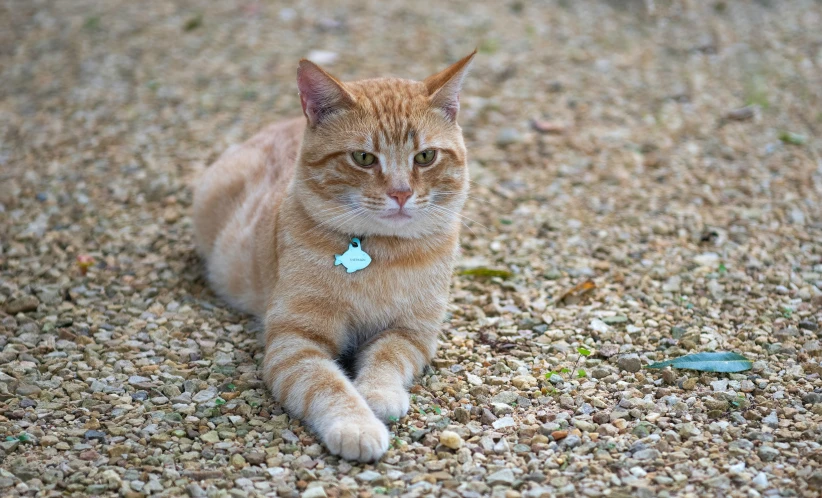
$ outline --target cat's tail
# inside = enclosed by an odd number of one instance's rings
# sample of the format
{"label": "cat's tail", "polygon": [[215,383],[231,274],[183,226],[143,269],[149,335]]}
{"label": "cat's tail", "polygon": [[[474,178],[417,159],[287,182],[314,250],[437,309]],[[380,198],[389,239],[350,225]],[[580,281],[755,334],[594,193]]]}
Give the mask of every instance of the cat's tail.
{"label": "cat's tail", "polygon": [[335,266],[342,264],[342,255],[335,255]]}

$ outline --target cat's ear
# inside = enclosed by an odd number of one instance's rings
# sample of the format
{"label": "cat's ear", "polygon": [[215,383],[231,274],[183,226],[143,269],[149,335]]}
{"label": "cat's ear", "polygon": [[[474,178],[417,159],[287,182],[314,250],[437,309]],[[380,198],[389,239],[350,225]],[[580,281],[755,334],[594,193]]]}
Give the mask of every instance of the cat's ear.
{"label": "cat's ear", "polygon": [[354,105],[354,98],[348,91],[343,83],[312,62],[302,58],[299,64],[297,75],[298,88],[303,111],[312,127],[317,125],[330,115]]}
{"label": "cat's ear", "polygon": [[463,80],[468,72],[472,61],[476,53],[476,48],[472,53],[445,69],[427,78],[423,82],[427,88],[430,100],[432,106],[443,111],[450,120],[455,121],[459,110],[459,96]]}

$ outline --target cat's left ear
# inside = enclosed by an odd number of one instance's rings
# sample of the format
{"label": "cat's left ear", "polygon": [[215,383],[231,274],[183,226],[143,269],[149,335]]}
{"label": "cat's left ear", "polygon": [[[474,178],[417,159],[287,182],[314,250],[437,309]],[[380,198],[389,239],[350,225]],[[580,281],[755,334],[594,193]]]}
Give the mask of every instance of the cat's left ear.
{"label": "cat's left ear", "polygon": [[443,111],[451,121],[455,121],[459,110],[459,96],[463,81],[470,67],[472,61],[476,53],[476,48],[472,53],[442,71],[427,78],[423,81],[428,91],[430,101],[432,106]]}

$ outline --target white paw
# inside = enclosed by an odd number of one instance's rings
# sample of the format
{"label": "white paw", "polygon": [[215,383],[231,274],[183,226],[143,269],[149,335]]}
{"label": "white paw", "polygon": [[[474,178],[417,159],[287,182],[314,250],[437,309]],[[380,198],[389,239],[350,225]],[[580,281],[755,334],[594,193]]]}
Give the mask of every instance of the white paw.
{"label": "white paw", "polygon": [[332,454],[339,455],[348,460],[357,460],[363,462],[369,462],[377,460],[383,455],[388,448],[389,442],[389,434],[385,425],[369,413],[369,417],[346,417],[334,423],[325,433],[323,438],[326,446]]}
{"label": "white paw", "polygon": [[357,386],[357,389],[364,398],[376,417],[384,421],[396,421],[406,415],[408,411],[410,402],[408,393],[403,386],[374,388],[366,388],[363,386]]}

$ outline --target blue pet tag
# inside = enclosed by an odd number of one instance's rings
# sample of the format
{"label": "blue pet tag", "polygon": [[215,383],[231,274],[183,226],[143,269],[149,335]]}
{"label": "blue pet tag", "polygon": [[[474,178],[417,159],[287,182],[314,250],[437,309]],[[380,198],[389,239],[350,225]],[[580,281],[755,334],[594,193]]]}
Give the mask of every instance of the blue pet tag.
{"label": "blue pet tag", "polygon": [[366,268],[371,262],[371,257],[361,249],[361,241],[357,238],[353,238],[347,251],[341,255],[335,255],[335,266],[342,264],[346,269],[348,274]]}

